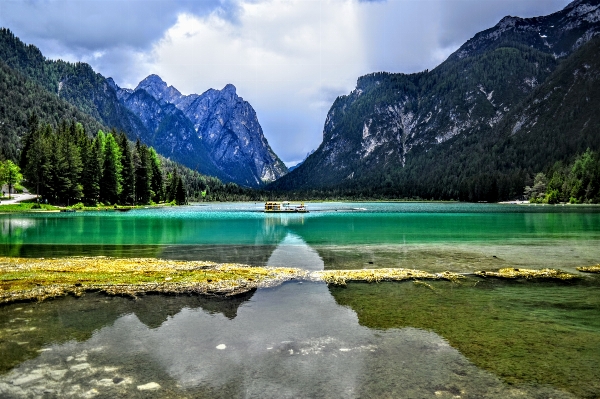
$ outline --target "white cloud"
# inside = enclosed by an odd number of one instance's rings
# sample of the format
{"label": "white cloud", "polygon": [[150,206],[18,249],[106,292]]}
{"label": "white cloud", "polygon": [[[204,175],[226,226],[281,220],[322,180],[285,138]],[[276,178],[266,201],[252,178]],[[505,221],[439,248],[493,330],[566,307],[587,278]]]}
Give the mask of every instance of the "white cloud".
{"label": "white cloud", "polygon": [[347,93],[354,85],[358,76],[367,71],[364,53],[365,44],[358,28],[360,9],[357,2],[348,0],[317,1],[303,0],[271,0],[260,2],[241,2],[235,22],[224,18],[217,11],[204,18],[182,13],[174,26],[169,29],[153,49],[154,72],[184,93],[201,93],[209,88],[221,88],[228,83],[235,84],[239,94],[252,104],[256,111],[266,136],[276,153],[286,162],[297,160],[320,144],[324,117],[335,96]]}

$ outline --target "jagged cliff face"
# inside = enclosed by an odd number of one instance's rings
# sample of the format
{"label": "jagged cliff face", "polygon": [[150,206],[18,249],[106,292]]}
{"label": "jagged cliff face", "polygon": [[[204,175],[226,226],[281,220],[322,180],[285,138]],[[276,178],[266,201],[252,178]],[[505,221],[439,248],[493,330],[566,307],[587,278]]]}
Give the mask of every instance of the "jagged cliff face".
{"label": "jagged cliff face", "polygon": [[107,82],[115,91],[120,103],[129,111],[144,128],[137,136],[142,142],[152,146],[162,155],[179,162],[191,168],[205,174],[214,176],[229,181],[233,181],[232,177],[222,172],[213,162],[205,145],[197,136],[192,124],[183,113],[172,104],[157,99],[143,89],[138,87],[134,90],[119,88],[110,77]]}
{"label": "jagged cliff face", "polygon": [[600,0],[581,0],[571,3],[561,11],[545,17],[525,19],[505,16],[495,27],[477,34],[434,70],[411,75],[382,73],[367,75],[358,79],[356,90],[335,100],[327,116],[324,126],[322,145],[302,165],[273,185],[274,188],[291,189],[338,185],[385,170],[403,168],[411,157],[424,154],[456,137],[493,134],[506,116],[548,79],[561,61],[600,33]]}
{"label": "jagged cliff face", "polygon": [[287,168],[271,149],[263,133],[256,114],[252,106],[237,95],[235,86],[229,84],[221,90],[210,89],[201,95],[183,95],[175,88],[166,84],[161,78],[155,75],[150,75],[140,83],[134,91],[120,92],[119,96],[122,102],[131,110],[135,112],[150,130],[157,131],[167,112],[180,121],[178,137],[184,139],[180,143],[174,142],[173,149],[189,140],[190,131],[204,146],[211,161],[226,179],[246,186],[255,187],[275,180],[287,173]]}

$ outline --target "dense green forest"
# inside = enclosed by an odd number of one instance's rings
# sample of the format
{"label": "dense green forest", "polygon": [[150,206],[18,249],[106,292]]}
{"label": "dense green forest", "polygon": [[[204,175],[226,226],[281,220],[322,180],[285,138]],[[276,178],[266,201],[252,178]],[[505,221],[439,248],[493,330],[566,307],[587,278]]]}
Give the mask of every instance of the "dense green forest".
{"label": "dense green forest", "polygon": [[[71,90],[75,82],[95,81],[102,86],[105,82],[85,64],[75,64],[46,60],[35,46],[26,46],[7,29],[0,29],[0,129],[0,161],[10,160],[21,167],[21,173],[25,171],[24,158],[29,150],[24,148],[33,128],[32,123],[37,124],[39,129],[50,134],[44,137],[44,145],[59,145],[51,142],[56,136],[67,142],[76,142],[80,160],[86,156],[82,141],[72,134],[80,135],[82,130],[89,139],[99,131],[108,132],[116,139],[118,135],[109,127],[128,127],[121,122],[117,123],[123,115],[116,111],[107,124],[98,121],[99,115],[85,113],[80,109],[92,109],[92,99],[98,100],[96,95],[87,99],[78,97],[76,92],[69,94],[64,90]],[[168,190],[174,177],[182,180],[187,201],[215,201],[256,200],[262,195],[232,183],[224,183],[217,178],[204,175],[158,155],[166,191],[156,199],[173,201],[174,197]],[[63,182],[64,186],[51,186],[52,181],[47,179],[49,186],[40,186],[40,194],[47,193],[44,199],[65,204],[80,200],[90,204],[95,202],[112,203],[133,203],[134,197],[127,193],[132,181],[125,166],[125,176],[119,176],[117,189],[126,192],[116,200],[106,198],[104,194],[83,196],[84,188],[77,189],[77,180],[68,174],[69,183]],[[37,182],[32,186],[31,176],[26,174],[24,185],[34,192],[37,188]],[[69,85],[65,85],[60,89],[54,82],[58,80],[69,80]],[[75,161],[75,177],[82,178],[82,172],[78,172],[79,162]],[[89,90],[89,82],[79,84],[81,91]],[[135,153],[136,146],[129,142],[129,149]],[[65,98],[75,101],[78,107],[67,102]],[[140,201],[145,202],[148,195],[143,194]],[[66,193],[59,187],[69,186]],[[80,127],[75,130],[73,121]],[[73,148],[64,151],[74,153]],[[121,152],[125,148],[121,142]],[[61,171],[61,166],[56,166],[57,170]]]}
{"label": "dense green forest", "polygon": [[23,147],[19,159],[19,166],[24,178],[23,185],[41,196],[42,200],[52,204],[69,205],[81,202],[88,206],[101,205],[136,205],[166,202],[184,204],[190,201],[214,201],[259,200],[261,193],[230,183],[224,184],[217,178],[206,176],[159,156],[154,149],[139,142],[132,144],[123,133],[112,132],[104,133],[101,129],[94,138],[86,133],[82,124],[71,121],[62,120],[56,129],[48,124],[41,124],[33,113],[29,118],[27,131],[23,139]]}
{"label": "dense green forest", "polygon": [[87,131],[108,130],[106,126],[56,96],[12,69],[0,60],[0,158],[16,160],[21,148],[21,139],[27,131],[28,117],[33,113],[37,115],[40,122],[49,124],[56,127],[61,119],[73,119],[79,121]]}
{"label": "dense green forest", "polygon": [[545,173],[541,172],[536,175],[532,185],[526,185],[524,192],[525,196],[532,202],[537,203],[548,203],[553,204],[561,202],[578,203],[600,203],[600,155],[588,149],[585,153],[578,156],[573,163],[565,165],[563,162],[557,162]]}
{"label": "dense green forest", "polygon": [[[120,105],[113,90],[109,90],[107,81],[103,76],[94,72],[90,65],[83,63],[71,63],[60,60],[47,60],[35,45],[26,45],[8,29],[0,27],[0,59],[4,65],[21,76],[22,80],[27,80],[27,88],[37,85],[36,92],[45,99],[39,102],[40,106],[44,107],[46,103],[56,104],[56,101],[46,101],[50,95],[63,100],[88,117],[84,118],[80,116],[76,119],[87,128],[86,121],[91,120],[99,121],[106,127],[114,128],[139,135],[144,129],[140,122],[133,117],[130,112]],[[41,89],[47,93],[42,96]],[[42,113],[36,112],[40,118]],[[20,111],[25,113],[25,108]]]}
{"label": "dense green forest", "polygon": [[55,204],[72,204],[83,201],[86,205],[107,204],[120,204],[127,205],[156,203],[166,201],[174,201],[180,205],[186,202],[185,190],[181,176],[177,175],[177,170],[167,176],[167,182],[163,177],[160,160],[154,150],[138,142],[133,146],[122,132],[118,135],[115,131],[105,134],[101,129],[95,138],[91,138],[80,123],[62,121],[55,130],[48,124],[40,124],[33,113],[29,119],[29,129],[25,136],[19,162],[25,180],[24,184],[32,190],[40,195],[43,200]]}
{"label": "dense green forest", "polygon": [[[39,93],[45,98],[40,103],[68,105],[74,110],[78,111],[79,115],[69,115],[69,119],[74,119],[83,124],[87,131],[96,132],[100,129],[107,131],[113,128],[124,132],[130,140],[134,141],[138,139],[143,143],[154,148],[160,154],[204,174],[218,177],[226,180],[231,178],[219,169],[210,158],[203,141],[194,134],[193,124],[173,105],[165,107],[162,111],[163,118],[155,129],[146,127],[140,118],[120,102],[113,86],[114,82],[95,72],[89,64],[80,62],[72,63],[59,60],[47,59],[36,46],[25,44],[8,29],[0,27],[0,64],[4,65],[8,73],[18,75],[20,87],[10,86],[17,92],[23,92],[22,97],[31,98],[30,102],[35,103]],[[62,112],[50,111],[52,120],[45,119],[46,110],[35,110],[41,120],[55,126]],[[24,102],[13,102],[8,108],[20,108],[21,122],[27,113],[20,105]],[[14,134],[10,133],[11,147],[15,147],[16,139]],[[98,126],[88,126],[88,120],[93,120]],[[35,95],[30,91],[30,87],[35,87]],[[0,97],[7,95],[0,91]],[[144,97],[143,91],[137,94]],[[139,98],[144,102],[149,99]]]}

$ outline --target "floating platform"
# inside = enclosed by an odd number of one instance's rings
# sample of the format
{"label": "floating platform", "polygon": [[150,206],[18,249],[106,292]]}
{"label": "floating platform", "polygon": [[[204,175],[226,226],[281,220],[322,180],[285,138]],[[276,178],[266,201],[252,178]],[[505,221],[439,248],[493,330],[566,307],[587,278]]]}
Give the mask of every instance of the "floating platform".
{"label": "floating platform", "polygon": [[282,202],[266,202],[264,210],[265,213],[308,213],[309,211],[305,206],[303,202],[299,205],[293,205],[286,201]]}

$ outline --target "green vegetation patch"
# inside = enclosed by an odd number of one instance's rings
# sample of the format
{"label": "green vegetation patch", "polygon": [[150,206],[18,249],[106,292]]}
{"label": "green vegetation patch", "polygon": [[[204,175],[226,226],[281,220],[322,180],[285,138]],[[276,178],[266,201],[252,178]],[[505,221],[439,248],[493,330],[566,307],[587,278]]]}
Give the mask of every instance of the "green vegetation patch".
{"label": "green vegetation patch", "polygon": [[31,202],[20,202],[22,203],[8,204],[0,204],[0,213],[7,212],[18,212],[39,211],[55,211],[61,209],[55,206],[43,204],[38,204]]}
{"label": "green vegetation patch", "polygon": [[599,280],[587,279],[564,281],[527,281],[473,278],[468,277],[459,284],[437,281],[428,281],[433,290],[418,284],[362,284],[350,283],[345,287],[332,285],[328,288],[338,304],[349,307],[356,312],[361,326],[377,329],[413,327],[433,331],[441,336],[477,366],[493,373],[510,384],[550,385],[570,392],[580,398],[600,398],[600,380],[596,377],[600,360],[600,285]]}
{"label": "green vegetation patch", "polygon": [[139,258],[122,259],[101,257],[79,257],[55,259],[35,259],[0,257],[0,303],[8,303],[23,300],[39,300],[71,294],[80,295],[87,291],[98,291],[113,295],[135,296],[142,293],[152,292],[173,294],[184,293],[235,295],[260,287],[279,284],[285,280],[304,277],[305,272],[298,269],[253,267],[237,264],[221,264],[197,261],[189,262]]}

